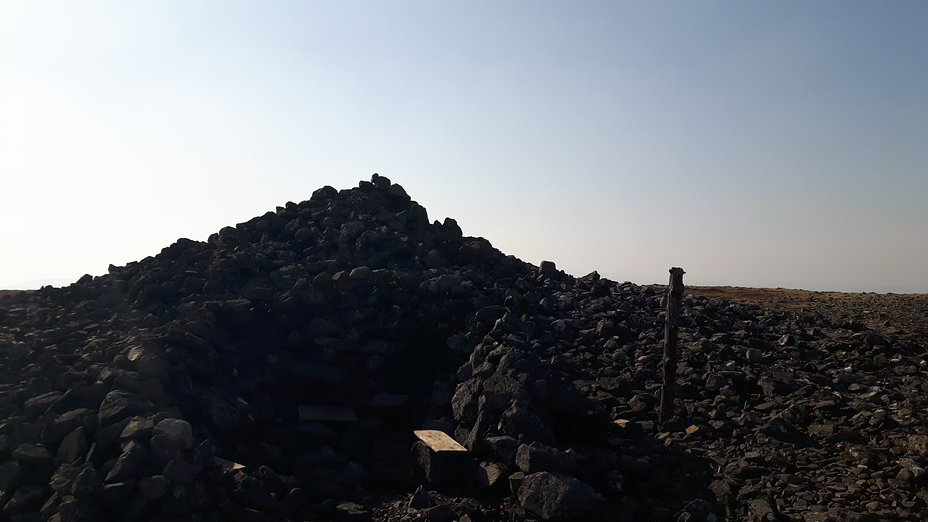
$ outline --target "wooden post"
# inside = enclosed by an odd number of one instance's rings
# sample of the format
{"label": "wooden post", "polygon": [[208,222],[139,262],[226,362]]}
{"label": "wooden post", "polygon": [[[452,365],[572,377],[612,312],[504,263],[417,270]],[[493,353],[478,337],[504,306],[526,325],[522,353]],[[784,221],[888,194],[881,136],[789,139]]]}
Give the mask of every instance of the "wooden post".
{"label": "wooden post", "polygon": [[681,301],[684,291],[683,276],[685,272],[682,268],[674,267],[669,270],[670,278],[666,303],[666,310],[667,314],[665,328],[663,370],[662,374],[663,382],[660,404],[659,418],[662,423],[670,419],[674,413],[673,403],[676,377],[678,328]]}

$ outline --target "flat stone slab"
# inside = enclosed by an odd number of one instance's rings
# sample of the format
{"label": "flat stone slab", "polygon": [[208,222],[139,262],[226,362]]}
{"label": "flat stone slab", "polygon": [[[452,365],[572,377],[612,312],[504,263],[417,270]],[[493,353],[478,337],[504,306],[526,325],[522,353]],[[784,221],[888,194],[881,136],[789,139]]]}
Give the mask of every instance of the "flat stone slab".
{"label": "flat stone slab", "polygon": [[325,406],[317,406],[301,405],[297,407],[300,420],[311,421],[350,422],[357,422],[358,418],[354,408],[347,407]]}
{"label": "flat stone slab", "polygon": [[465,452],[468,450],[444,432],[437,430],[414,430],[413,434],[434,452]]}

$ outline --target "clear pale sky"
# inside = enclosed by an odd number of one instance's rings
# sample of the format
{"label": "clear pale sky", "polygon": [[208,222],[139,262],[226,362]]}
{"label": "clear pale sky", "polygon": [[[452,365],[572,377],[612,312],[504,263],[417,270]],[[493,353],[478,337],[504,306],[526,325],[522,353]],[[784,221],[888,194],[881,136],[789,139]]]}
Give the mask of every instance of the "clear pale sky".
{"label": "clear pale sky", "polygon": [[547,258],[575,276],[595,270],[612,279],[640,283],[665,282],[670,265],[686,269],[686,283],[861,291],[928,292],[928,3],[917,1],[374,1],[0,1],[0,288],[30,288],[69,281],[157,253],[180,236],[203,240],[221,227],[248,220],[288,201],[303,201],[322,185],[348,189],[377,172],[399,183],[437,219],[455,217],[467,235],[484,236],[501,250],[536,264]]}

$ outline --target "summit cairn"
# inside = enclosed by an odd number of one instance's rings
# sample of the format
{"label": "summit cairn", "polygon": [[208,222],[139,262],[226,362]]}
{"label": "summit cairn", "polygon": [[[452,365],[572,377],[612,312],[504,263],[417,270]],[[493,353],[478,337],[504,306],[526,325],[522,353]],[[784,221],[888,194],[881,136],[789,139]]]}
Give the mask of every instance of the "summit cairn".
{"label": "summit cairn", "polygon": [[927,346],[923,336],[834,322],[797,310],[767,308],[687,294],[681,296],[673,419],[659,419],[665,309],[659,304],[663,290],[607,280],[595,272],[576,278],[545,260],[538,267],[496,250],[485,238],[467,236],[451,217],[437,221],[399,185],[376,174],[352,189],[320,188],[307,201],[286,204],[253,219],[221,229],[204,241],[180,239],[156,254],[62,288],[49,287],[0,299],[0,519],[21,521],[266,520],[733,520],[794,518],[918,520],[928,515],[925,490],[928,428],[923,416]]}

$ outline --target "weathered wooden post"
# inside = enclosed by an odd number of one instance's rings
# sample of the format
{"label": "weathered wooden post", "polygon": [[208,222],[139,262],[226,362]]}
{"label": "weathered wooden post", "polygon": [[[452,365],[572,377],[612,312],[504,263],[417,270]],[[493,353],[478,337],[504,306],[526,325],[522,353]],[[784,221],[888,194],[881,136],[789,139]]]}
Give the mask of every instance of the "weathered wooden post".
{"label": "weathered wooden post", "polygon": [[661,396],[659,418],[662,423],[668,421],[674,414],[673,403],[676,377],[677,355],[678,324],[682,298],[684,291],[683,276],[685,272],[682,268],[673,267],[669,270],[670,276],[666,305],[667,314],[665,328],[663,370],[662,374],[663,382]]}

